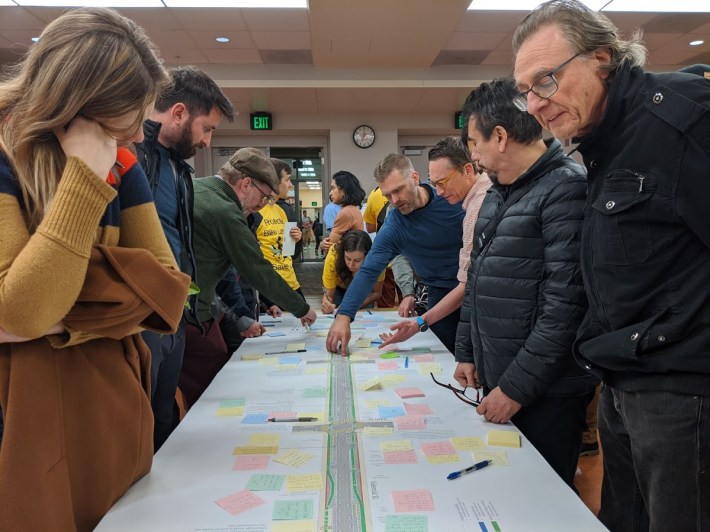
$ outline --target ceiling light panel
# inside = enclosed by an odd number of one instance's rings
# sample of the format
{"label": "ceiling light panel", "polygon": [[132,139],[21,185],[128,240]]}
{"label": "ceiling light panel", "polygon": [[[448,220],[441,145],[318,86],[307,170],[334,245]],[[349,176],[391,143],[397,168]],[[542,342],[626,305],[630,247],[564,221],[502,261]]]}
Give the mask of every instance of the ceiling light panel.
{"label": "ceiling light panel", "polygon": [[307,0],[206,0],[202,1],[188,0],[164,0],[163,3],[168,7],[188,8],[192,7],[209,8],[215,7],[228,8],[300,8],[307,9]]}
{"label": "ceiling light panel", "polygon": [[0,5],[19,5],[25,7],[112,7],[116,8],[137,7],[164,7],[163,1],[157,0],[86,0],[82,1],[62,0],[16,0],[16,2],[5,4],[0,2]]}

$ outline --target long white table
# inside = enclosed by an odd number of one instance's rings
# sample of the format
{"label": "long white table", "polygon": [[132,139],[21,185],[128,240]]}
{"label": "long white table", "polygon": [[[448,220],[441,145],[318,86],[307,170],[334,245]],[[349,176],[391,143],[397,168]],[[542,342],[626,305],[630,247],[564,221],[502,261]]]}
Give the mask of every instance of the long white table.
{"label": "long white table", "polygon": [[[356,339],[373,339],[397,318],[393,311],[360,314],[354,324],[350,359],[325,352],[325,334],[332,320],[322,316],[309,333],[291,316],[268,328],[268,336],[245,341],[157,454],[151,473],[134,485],[99,524],[97,531],[176,531],[283,532],[338,531],[434,532],[587,531],[606,530],[580,500],[559,478],[524,437],[520,448],[487,446],[487,433],[492,430],[516,430],[512,425],[500,426],[485,422],[472,407],[456,399],[453,393],[432,383],[430,371],[442,382],[453,383],[454,360],[431,332],[419,334],[401,347],[396,358],[380,358],[380,351],[354,348]],[[446,476],[485,458],[494,458],[496,464],[451,481]],[[310,422],[268,422],[281,416],[318,418]],[[307,351],[281,354],[289,344],[305,342]]]}

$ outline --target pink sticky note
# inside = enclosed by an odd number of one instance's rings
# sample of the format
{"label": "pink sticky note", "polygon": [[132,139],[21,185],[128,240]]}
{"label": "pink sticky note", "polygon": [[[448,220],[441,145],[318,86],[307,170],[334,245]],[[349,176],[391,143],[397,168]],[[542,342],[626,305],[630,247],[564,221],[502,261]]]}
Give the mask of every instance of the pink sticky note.
{"label": "pink sticky note", "polygon": [[265,503],[265,501],[250,491],[248,490],[243,490],[215,501],[217,505],[221,507],[232,515],[237,515]]}
{"label": "pink sticky note", "polygon": [[388,451],[383,453],[384,460],[385,464],[409,464],[418,463],[415,449],[405,451]]}
{"label": "pink sticky note", "polygon": [[422,452],[427,456],[439,456],[443,455],[458,454],[453,445],[450,441],[446,440],[446,441],[426,443],[421,443]]}
{"label": "pink sticky note", "polygon": [[425,489],[409,490],[392,491],[392,495],[396,512],[411,512],[434,511],[434,503],[430,491]]}
{"label": "pink sticky note", "polygon": [[377,367],[377,369],[381,371],[390,370],[397,370],[398,368],[397,361],[391,360],[386,360],[384,361],[379,361],[376,363]]}
{"label": "pink sticky note", "polygon": [[433,354],[429,353],[426,354],[414,355],[413,359],[417,362],[433,362],[434,358]]}
{"label": "pink sticky note", "polygon": [[432,410],[428,405],[424,404],[418,404],[404,403],[405,409],[408,415],[427,415],[434,414]]}
{"label": "pink sticky note", "polygon": [[291,418],[298,417],[298,413],[294,411],[288,411],[280,412],[276,411],[278,412],[270,412],[267,417],[268,418]]}
{"label": "pink sticky note", "polygon": [[426,395],[418,388],[399,388],[395,390],[395,393],[404,399],[420,397],[424,397]]}
{"label": "pink sticky note", "polygon": [[396,426],[398,430],[424,430],[426,426],[424,418],[421,416],[416,416],[409,415],[405,416],[399,416],[394,419]]}
{"label": "pink sticky note", "polygon": [[255,470],[265,470],[267,469],[270,457],[269,455],[238,455],[236,458],[232,469],[236,471]]}

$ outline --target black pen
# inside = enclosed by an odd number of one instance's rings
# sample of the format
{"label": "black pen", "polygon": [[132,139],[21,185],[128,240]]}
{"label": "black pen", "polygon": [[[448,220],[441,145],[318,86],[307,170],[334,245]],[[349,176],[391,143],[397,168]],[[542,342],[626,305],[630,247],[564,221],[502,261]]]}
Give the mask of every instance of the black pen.
{"label": "black pen", "polygon": [[300,350],[289,351],[275,352],[263,353],[266,355],[280,355],[285,354],[296,353],[307,352],[307,350],[305,349],[298,349]]}
{"label": "black pen", "polygon": [[447,477],[448,480],[452,480],[460,477],[461,476],[486,467],[492,463],[492,460],[486,460],[479,462],[470,467],[464,469],[460,471],[450,473]]}
{"label": "black pen", "polygon": [[267,421],[270,422],[309,422],[318,421],[318,417],[285,417],[283,418],[268,418]]}

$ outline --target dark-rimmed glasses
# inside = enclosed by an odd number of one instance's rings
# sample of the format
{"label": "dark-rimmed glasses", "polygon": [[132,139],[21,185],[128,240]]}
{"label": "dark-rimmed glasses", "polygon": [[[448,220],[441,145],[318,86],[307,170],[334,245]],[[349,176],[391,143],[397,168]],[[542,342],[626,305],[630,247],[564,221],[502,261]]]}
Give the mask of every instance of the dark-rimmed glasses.
{"label": "dark-rimmed glasses", "polygon": [[[445,384],[440,382],[434,377],[433,373],[430,373],[431,378],[436,384],[453,392],[458,399],[472,406],[479,406],[481,398],[480,397],[480,390],[471,386],[467,386],[463,389],[457,388],[449,384]],[[473,394],[475,391],[475,399],[467,394]]]}
{"label": "dark-rimmed glasses", "polygon": [[528,93],[532,92],[539,97],[543,99],[549,99],[557,92],[559,85],[555,75],[573,60],[581,54],[577,53],[561,64],[536,80],[528,90],[519,93],[512,98],[514,105],[520,110],[524,112],[528,112]]}
{"label": "dark-rimmed glasses", "polygon": [[251,183],[262,195],[262,199],[261,197],[260,203],[263,203],[268,202],[273,200],[273,195],[264,193],[262,189],[257,185],[254,179],[254,178],[251,179]]}

